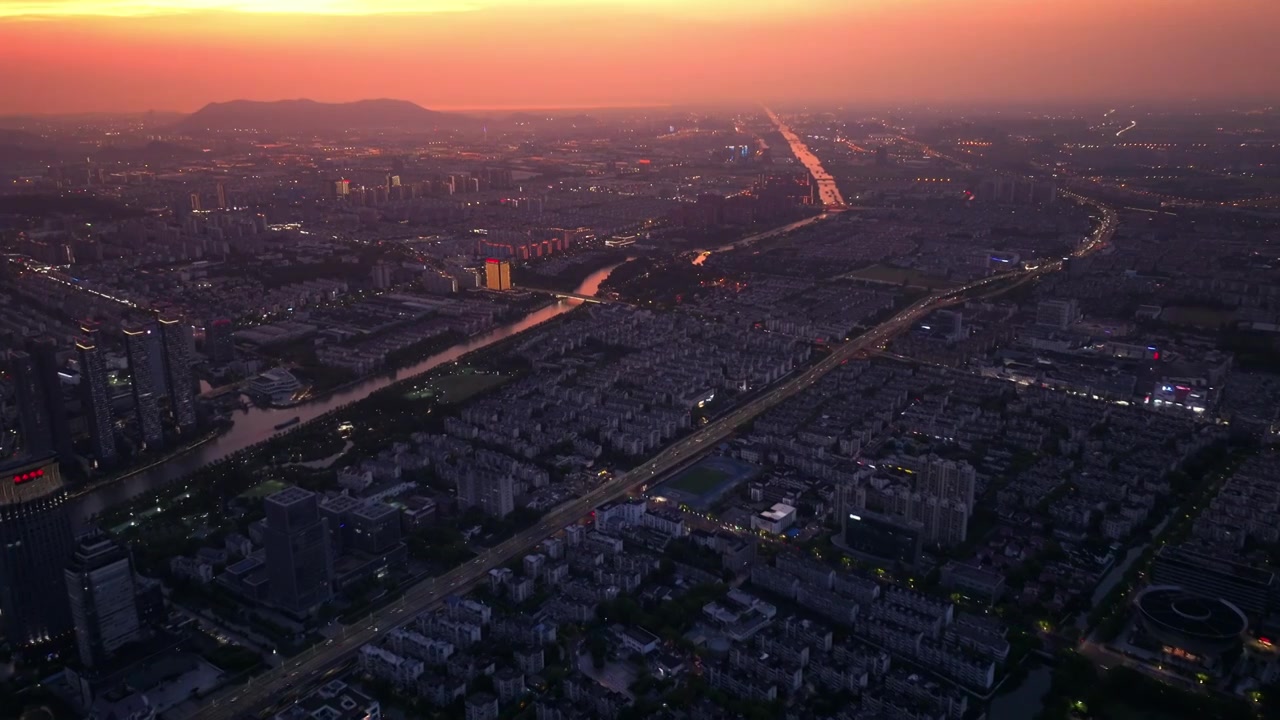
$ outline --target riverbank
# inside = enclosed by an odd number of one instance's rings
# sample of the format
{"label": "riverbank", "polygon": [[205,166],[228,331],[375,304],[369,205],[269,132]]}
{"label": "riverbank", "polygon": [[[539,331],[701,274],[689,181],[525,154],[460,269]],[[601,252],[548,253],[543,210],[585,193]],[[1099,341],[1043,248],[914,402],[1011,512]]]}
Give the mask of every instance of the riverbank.
{"label": "riverbank", "polygon": [[[451,347],[472,342],[477,338],[494,331],[496,328],[490,327],[465,335],[458,333],[453,336],[449,344],[429,350],[419,349],[411,355],[415,357],[399,357],[393,360],[388,355],[388,364],[376,370],[356,377],[338,386],[325,390],[311,398],[308,402],[323,402],[335,395],[347,391],[368,381],[386,375],[395,375],[402,370],[427,361],[433,356],[447,351]],[[552,298],[541,304],[530,307],[520,318],[509,319],[509,323],[521,323],[531,316],[557,303],[557,299]],[[412,346],[404,350],[413,350]],[[403,378],[395,382],[404,382]]]}
{"label": "riverbank", "polygon": [[[160,491],[213,465],[231,460],[243,462],[247,453],[302,429],[317,420],[334,419],[334,413],[348,411],[357,404],[388,388],[420,377],[438,368],[476,357],[478,352],[500,348],[526,331],[567,314],[582,304],[581,300],[558,300],[535,309],[521,319],[489,330],[405,368],[375,374],[290,409],[250,408],[232,415],[232,429],[188,453],[158,464],[103,487],[98,487],[78,495],[71,509],[75,523],[84,524],[140,497],[157,496]],[[623,262],[594,272],[575,292],[582,295],[595,295],[605,278]],[[300,422],[283,434],[275,426],[296,416]]]}
{"label": "riverbank", "polygon": [[[69,499],[76,499],[158,468],[186,456],[231,431],[234,421],[219,421],[218,426],[197,439],[143,465],[115,475],[87,481],[68,492]],[[422,357],[411,360],[404,360],[372,373],[360,376],[308,398],[302,403],[287,405],[264,405],[259,410],[272,411],[290,410],[301,406],[324,402],[336,395],[383,375],[393,375],[402,369],[424,361],[434,355],[446,351],[452,346],[465,343],[494,330],[489,328],[465,336],[455,333],[449,338],[450,343],[428,351],[419,351]],[[521,322],[529,316],[555,303],[554,299],[534,307],[513,322]],[[261,439],[261,443],[266,444],[278,434],[293,429],[273,426],[273,433]]]}
{"label": "riverbank", "polygon": [[[163,514],[167,522],[173,522],[214,502],[239,495],[267,480],[286,484],[305,484],[310,472],[319,469],[312,462],[293,462],[280,459],[294,455],[300,444],[311,443],[343,422],[354,425],[354,440],[344,440],[342,451],[323,459],[335,461],[352,453],[360,455],[374,451],[423,427],[437,399],[414,398],[414,390],[457,372],[459,367],[477,365],[488,366],[509,353],[513,345],[527,339],[520,333],[499,339],[417,374],[404,377],[370,392],[362,398],[332,407],[302,423],[291,426],[149,492],[133,496],[89,518],[93,523],[110,527],[128,524],[131,520]],[[572,300],[572,307],[533,327],[543,328],[566,320],[583,303]],[[302,475],[288,474],[298,470]]]}
{"label": "riverbank", "polygon": [[[489,327],[467,334],[457,331],[450,331],[388,354],[385,364],[372,371],[355,376],[331,387],[321,387],[318,392],[309,395],[304,402],[286,406],[272,406],[281,409],[287,409],[300,405],[326,401],[334,395],[345,392],[366,382],[384,375],[392,375],[402,370],[423,362],[455,345],[464,344],[493,331],[495,327]],[[503,318],[506,324],[517,323],[555,303],[555,297],[538,304],[532,304],[520,310],[520,316]],[[309,368],[300,368],[298,373],[306,375]]]}
{"label": "riverbank", "polygon": [[538,266],[531,262],[512,267],[512,278],[514,286],[518,289],[532,287],[562,292],[571,292],[593,274],[605,267],[618,265],[626,260],[626,251],[622,249],[609,249],[607,250],[592,250],[573,258],[562,258],[554,255],[537,261],[541,265],[559,261],[568,261],[563,269],[553,274],[545,274],[538,272]]}
{"label": "riverbank", "polygon": [[127,480],[132,477],[149,471],[186,455],[213,441],[230,430],[231,425],[220,421],[218,426],[197,440],[175,449],[164,456],[148,463],[140,467],[134,468],[117,475],[88,481],[80,485],[68,492],[68,498],[73,499],[100,489],[109,485]]}

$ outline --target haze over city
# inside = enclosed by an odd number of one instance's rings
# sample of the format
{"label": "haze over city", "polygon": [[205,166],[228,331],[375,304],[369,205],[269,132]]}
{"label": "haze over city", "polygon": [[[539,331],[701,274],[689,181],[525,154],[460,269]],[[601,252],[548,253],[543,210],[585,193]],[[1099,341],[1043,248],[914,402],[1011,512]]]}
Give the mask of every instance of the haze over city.
{"label": "haze over city", "polygon": [[0,63],[11,70],[0,87],[0,106],[5,113],[166,110],[190,112],[211,101],[298,98],[339,101],[378,97],[403,98],[434,109],[628,106],[737,101],[946,104],[1064,101],[1138,102],[1182,98],[1246,100],[1267,98],[1280,91],[1272,40],[1280,30],[1280,4],[1264,0],[815,0],[805,2],[704,0],[428,0],[417,2],[178,0],[8,0],[0,5]]}
{"label": "haze over city", "polygon": [[0,0],[0,718],[56,720],[1279,720],[1280,704],[1280,0]]}

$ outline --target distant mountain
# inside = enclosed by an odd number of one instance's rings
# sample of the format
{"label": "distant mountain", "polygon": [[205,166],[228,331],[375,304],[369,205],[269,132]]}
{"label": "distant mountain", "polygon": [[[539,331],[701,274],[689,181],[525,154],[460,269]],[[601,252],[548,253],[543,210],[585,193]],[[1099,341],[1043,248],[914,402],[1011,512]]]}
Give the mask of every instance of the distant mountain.
{"label": "distant mountain", "polygon": [[428,110],[408,101],[385,99],[367,100],[345,103],[326,103],[300,99],[269,102],[240,100],[221,103],[212,103],[177,123],[175,130],[188,133],[212,132],[247,129],[278,133],[338,133],[348,131],[457,129],[471,124],[467,117]]}

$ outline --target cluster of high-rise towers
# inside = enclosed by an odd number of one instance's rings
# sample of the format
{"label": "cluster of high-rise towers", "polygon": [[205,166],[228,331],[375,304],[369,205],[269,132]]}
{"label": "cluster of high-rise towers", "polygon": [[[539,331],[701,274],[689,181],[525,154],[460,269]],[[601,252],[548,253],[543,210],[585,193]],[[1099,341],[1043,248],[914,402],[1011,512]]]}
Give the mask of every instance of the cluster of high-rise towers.
{"label": "cluster of high-rise towers", "polygon": [[75,539],[68,510],[69,497],[57,461],[51,457],[40,459],[10,462],[0,467],[0,636],[14,648],[25,649],[52,643],[51,648],[73,636],[83,667],[101,667],[123,646],[146,639],[164,613],[159,583],[137,576],[129,552],[96,530]]}
{"label": "cluster of high-rise towers", "polygon": [[[141,447],[152,451],[165,445],[165,425],[170,425],[179,437],[193,432],[197,423],[191,327],[180,316],[161,314],[156,321],[123,323],[121,332],[130,379],[133,420]],[[74,459],[76,452],[60,376],[64,370],[58,360],[59,347],[56,339],[45,334],[27,340],[24,347],[8,350],[7,365],[15,383],[15,403],[21,431],[23,455],[34,458],[56,455],[65,465]],[[74,342],[81,413],[88,443],[85,455],[96,468],[110,467],[118,460],[117,414],[113,407],[113,392],[104,343],[105,330],[96,322],[84,321]]]}
{"label": "cluster of high-rise towers", "polygon": [[[34,646],[74,634],[83,665],[102,664],[119,648],[148,636],[148,615],[160,608],[155,585],[136,576],[126,551],[99,533],[74,539],[68,509],[69,499],[61,468],[85,459],[91,467],[108,468],[119,461],[124,425],[136,448],[151,450],[163,448],[167,438],[188,436],[196,429],[197,421],[191,326],[176,314],[161,314],[151,321],[122,323],[119,336],[110,339],[98,322],[83,321],[74,340],[74,363],[63,364],[68,349],[48,334],[13,342],[3,358],[14,385],[14,403],[22,437],[14,457],[0,464],[0,636],[16,647]],[[109,362],[104,341],[122,344],[128,371],[128,402],[123,379],[113,379],[111,364],[118,368],[119,353]],[[230,345],[229,323],[219,324],[208,343]],[[63,392],[66,384],[78,390],[79,414],[71,411],[77,397]]]}

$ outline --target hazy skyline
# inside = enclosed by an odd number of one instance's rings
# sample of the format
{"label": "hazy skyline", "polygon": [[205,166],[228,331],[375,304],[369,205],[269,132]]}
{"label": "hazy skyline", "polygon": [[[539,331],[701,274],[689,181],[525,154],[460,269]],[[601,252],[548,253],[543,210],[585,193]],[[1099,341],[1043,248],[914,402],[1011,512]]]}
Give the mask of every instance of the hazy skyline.
{"label": "hazy skyline", "polygon": [[833,0],[734,2],[730,0],[442,0],[438,2],[331,0],[10,0],[0,3],[0,60],[8,70],[0,91],[0,107],[7,113],[165,110],[192,111],[207,103],[241,98],[263,100],[304,97],[328,102],[388,96],[442,109],[470,108],[647,105],[751,100],[919,103],[1274,98],[1280,94],[1273,39],[1280,28],[1280,1],[1256,0]]}

